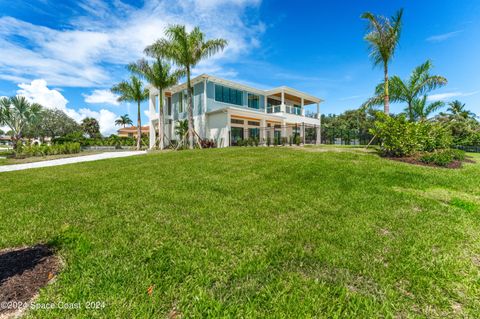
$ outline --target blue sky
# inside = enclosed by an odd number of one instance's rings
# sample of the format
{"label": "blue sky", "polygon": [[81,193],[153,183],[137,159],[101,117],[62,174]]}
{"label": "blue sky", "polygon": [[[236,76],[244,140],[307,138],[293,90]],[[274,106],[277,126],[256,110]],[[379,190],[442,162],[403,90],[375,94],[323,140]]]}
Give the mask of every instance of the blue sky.
{"label": "blue sky", "polygon": [[[263,88],[287,85],[312,94],[326,100],[322,105],[322,113],[336,113],[357,107],[372,94],[374,86],[382,80],[382,69],[373,69],[364,40],[365,24],[360,18],[361,12],[368,11],[389,16],[400,8],[404,8],[404,27],[399,47],[389,72],[406,78],[413,68],[428,59],[434,62],[434,73],[445,76],[450,82],[447,86],[432,93],[432,99],[452,100],[460,99],[475,113],[480,114],[480,37],[480,1],[451,1],[444,0],[400,1],[357,0],[345,1],[201,0],[133,1],[104,1],[100,0],[70,1],[39,0],[24,1],[0,0],[0,96],[22,94],[49,107],[62,109],[77,120],[89,115],[99,119],[103,134],[115,131],[113,120],[119,115],[126,113],[135,114],[135,106],[117,103],[114,97],[108,90],[112,85],[128,76],[124,65],[141,57],[144,47],[162,36],[166,26],[175,22],[189,26],[199,25],[209,37],[224,37],[230,42],[227,50],[198,66],[194,73],[208,73]],[[393,105],[393,112],[402,111],[402,105]]]}

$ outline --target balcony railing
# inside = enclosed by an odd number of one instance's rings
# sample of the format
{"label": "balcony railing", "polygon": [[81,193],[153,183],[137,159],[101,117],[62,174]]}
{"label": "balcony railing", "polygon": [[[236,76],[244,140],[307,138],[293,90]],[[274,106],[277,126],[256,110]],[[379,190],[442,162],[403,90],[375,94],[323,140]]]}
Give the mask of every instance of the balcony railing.
{"label": "balcony railing", "polygon": [[282,112],[290,114],[293,114],[301,116],[302,114],[301,108],[291,105],[278,105],[274,106],[268,106],[267,109],[267,113],[278,113]]}

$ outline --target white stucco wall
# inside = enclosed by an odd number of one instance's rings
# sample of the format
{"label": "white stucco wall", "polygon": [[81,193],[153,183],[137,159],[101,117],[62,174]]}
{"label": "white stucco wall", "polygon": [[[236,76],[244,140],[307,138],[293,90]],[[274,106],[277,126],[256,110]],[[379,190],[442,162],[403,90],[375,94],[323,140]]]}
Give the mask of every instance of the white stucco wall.
{"label": "white stucco wall", "polygon": [[229,128],[228,117],[228,113],[216,113],[208,115],[207,119],[208,129],[208,134],[207,138],[212,139],[216,141],[218,147],[227,147],[229,142],[228,130]]}

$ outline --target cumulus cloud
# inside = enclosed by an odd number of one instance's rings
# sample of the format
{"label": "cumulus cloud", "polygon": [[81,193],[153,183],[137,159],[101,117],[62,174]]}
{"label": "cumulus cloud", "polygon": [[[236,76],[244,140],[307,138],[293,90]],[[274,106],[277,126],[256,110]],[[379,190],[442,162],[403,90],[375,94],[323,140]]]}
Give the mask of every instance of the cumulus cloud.
{"label": "cumulus cloud", "polygon": [[118,95],[117,95],[113,93],[109,90],[95,90],[90,94],[83,94],[86,103],[93,104],[102,104],[119,105],[118,99]]}
{"label": "cumulus cloud", "polygon": [[63,29],[54,29],[6,16],[0,18],[0,78],[17,82],[25,82],[35,78],[43,78],[51,85],[59,86],[92,87],[109,86],[116,80],[114,74],[120,66],[140,58],[145,47],[164,35],[165,28],[171,24],[184,24],[190,29],[198,24],[210,39],[220,37],[227,39],[229,44],[225,51],[199,65],[202,70],[215,70],[219,73],[234,71],[224,69],[225,63],[236,60],[260,45],[259,38],[265,29],[265,25],[257,20],[254,14],[245,17],[247,9],[257,8],[261,0],[168,0],[162,1],[146,0],[141,8],[133,7],[119,1],[87,0],[76,3],[78,7],[72,9],[76,14],[74,18],[67,22]]}
{"label": "cumulus cloud", "polygon": [[116,130],[114,120],[119,117],[114,113],[105,109],[101,109],[100,111],[96,111],[86,108],[82,108],[78,110],[67,107],[68,101],[58,90],[48,88],[46,79],[35,79],[30,84],[26,83],[19,84],[19,89],[17,90],[17,94],[25,96],[29,101],[40,104],[46,108],[51,109],[56,109],[61,110],[78,122],[80,123],[85,117],[92,117],[98,120],[100,127],[101,134],[108,135],[114,133]]}

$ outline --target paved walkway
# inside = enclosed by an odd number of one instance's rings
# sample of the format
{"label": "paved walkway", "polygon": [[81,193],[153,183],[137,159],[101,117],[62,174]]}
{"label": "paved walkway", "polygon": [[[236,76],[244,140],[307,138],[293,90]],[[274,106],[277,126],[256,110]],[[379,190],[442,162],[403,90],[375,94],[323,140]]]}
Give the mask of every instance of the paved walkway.
{"label": "paved walkway", "polygon": [[119,151],[117,152],[108,152],[97,154],[66,158],[53,160],[49,160],[31,163],[7,165],[0,166],[0,172],[5,172],[37,168],[54,166],[85,162],[100,160],[105,159],[125,157],[146,154],[146,151]]}

